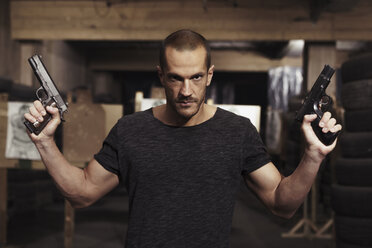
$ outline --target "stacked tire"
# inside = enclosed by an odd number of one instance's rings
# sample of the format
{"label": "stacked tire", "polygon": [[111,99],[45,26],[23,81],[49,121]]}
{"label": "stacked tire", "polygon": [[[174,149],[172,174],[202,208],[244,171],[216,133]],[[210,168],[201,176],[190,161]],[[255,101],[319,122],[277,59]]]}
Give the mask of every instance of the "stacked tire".
{"label": "stacked tire", "polygon": [[372,54],[367,54],[362,56],[356,57],[344,63],[341,68],[342,82],[341,97],[342,105],[345,110],[344,119],[344,128],[339,140],[341,156],[335,163],[335,175],[337,184],[332,185],[332,206],[335,213],[335,224],[336,244],[337,248],[343,248],[372,247],[372,119]]}

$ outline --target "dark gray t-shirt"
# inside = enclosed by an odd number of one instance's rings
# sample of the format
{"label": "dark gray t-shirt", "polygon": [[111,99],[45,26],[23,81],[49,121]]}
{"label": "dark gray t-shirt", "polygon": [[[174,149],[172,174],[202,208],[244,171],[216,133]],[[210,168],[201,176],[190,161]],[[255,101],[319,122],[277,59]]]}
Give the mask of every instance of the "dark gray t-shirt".
{"label": "dark gray t-shirt", "polygon": [[229,246],[229,237],[236,194],[240,184],[241,174],[249,173],[271,161],[255,128],[248,119],[218,108],[214,116],[201,124],[189,127],[175,127],[166,125],[154,117],[151,109],[121,118],[104,141],[102,149],[95,155],[95,159],[107,170],[118,175],[120,181],[126,185],[129,195],[129,223],[126,242],[126,248],[143,247],[198,248],[205,247],[216,248]]}

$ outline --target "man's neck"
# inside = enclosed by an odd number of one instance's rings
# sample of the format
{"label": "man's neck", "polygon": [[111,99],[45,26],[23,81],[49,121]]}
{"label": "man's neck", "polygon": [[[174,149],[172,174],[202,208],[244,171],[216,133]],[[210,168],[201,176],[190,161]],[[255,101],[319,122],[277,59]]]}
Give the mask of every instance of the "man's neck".
{"label": "man's neck", "polygon": [[205,104],[202,104],[199,109],[199,110],[195,115],[190,118],[184,118],[176,113],[171,107],[166,104],[153,108],[153,113],[155,118],[156,118],[162,122],[167,125],[182,127],[190,126],[194,126],[202,123],[208,120],[213,117],[215,113],[217,108],[213,106]]}

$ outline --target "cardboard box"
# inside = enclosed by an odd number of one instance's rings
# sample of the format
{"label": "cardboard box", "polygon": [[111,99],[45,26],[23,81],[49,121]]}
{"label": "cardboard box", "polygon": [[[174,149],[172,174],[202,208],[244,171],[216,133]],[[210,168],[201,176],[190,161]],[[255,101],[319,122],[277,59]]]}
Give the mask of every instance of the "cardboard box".
{"label": "cardboard box", "polygon": [[113,126],[122,115],[123,111],[123,107],[120,105],[104,104],[95,104],[91,102],[91,98],[84,93],[83,95],[79,93],[77,98],[77,102],[69,104],[68,111],[65,116],[66,121],[63,125],[63,152],[67,160],[73,164],[80,166],[80,167],[86,165],[101,148],[105,138]]}

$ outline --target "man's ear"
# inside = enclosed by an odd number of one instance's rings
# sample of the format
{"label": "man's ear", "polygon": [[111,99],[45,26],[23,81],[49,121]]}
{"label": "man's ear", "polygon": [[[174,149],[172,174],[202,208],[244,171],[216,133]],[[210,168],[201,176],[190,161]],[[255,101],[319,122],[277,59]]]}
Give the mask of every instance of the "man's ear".
{"label": "man's ear", "polygon": [[157,71],[159,79],[162,85],[163,85],[164,79],[164,74],[161,67],[159,65],[155,68],[157,68]]}
{"label": "man's ear", "polygon": [[214,70],[214,65],[212,65],[208,70],[207,81],[208,79],[207,84],[207,86],[209,86],[211,82],[213,76]]}

